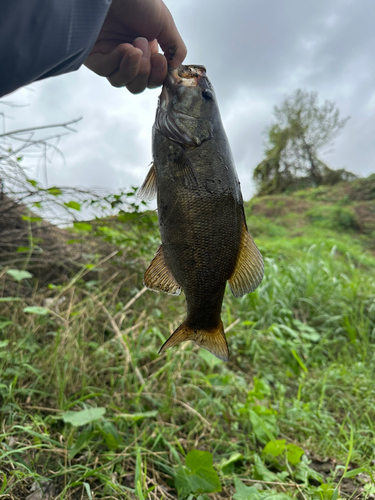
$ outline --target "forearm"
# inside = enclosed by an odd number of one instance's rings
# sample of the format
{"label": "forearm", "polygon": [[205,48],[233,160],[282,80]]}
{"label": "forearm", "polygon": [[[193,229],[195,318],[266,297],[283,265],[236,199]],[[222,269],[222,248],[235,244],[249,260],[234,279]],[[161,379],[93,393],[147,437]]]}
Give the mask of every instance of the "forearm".
{"label": "forearm", "polygon": [[77,70],[88,56],[97,38],[112,0],[2,0],[0,22],[0,97],[20,87],[36,80]]}

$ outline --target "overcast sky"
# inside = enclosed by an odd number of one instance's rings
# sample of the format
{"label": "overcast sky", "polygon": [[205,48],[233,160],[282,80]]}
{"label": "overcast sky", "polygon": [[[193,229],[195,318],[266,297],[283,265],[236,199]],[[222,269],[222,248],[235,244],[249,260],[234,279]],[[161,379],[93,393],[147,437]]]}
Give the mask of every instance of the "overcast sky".
{"label": "overcast sky", "polygon": [[[321,103],[326,99],[335,101],[343,118],[350,114],[351,118],[336,141],[332,152],[323,157],[330,168],[345,168],[362,176],[375,172],[375,0],[229,0],[166,0],[188,49],[186,64],[204,64],[216,91],[225,128],[229,137],[245,199],[249,199],[254,192],[252,171],[262,158],[264,128],[271,123],[273,106],[281,102],[284,96],[299,87],[318,92]],[[143,183],[151,158],[151,132],[160,88],[135,96],[122,89],[113,89],[107,81],[82,67],[79,71],[33,84],[30,89],[23,89],[3,100],[30,104],[24,108],[4,110],[15,119],[7,120],[7,129],[61,122],[82,116],[83,120],[76,126],[78,132],[63,138],[59,144],[65,156],[65,163],[55,156],[48,170],[48,184],[107,188],[112,191]],[[33,174],[43,177],[40,169]]]}

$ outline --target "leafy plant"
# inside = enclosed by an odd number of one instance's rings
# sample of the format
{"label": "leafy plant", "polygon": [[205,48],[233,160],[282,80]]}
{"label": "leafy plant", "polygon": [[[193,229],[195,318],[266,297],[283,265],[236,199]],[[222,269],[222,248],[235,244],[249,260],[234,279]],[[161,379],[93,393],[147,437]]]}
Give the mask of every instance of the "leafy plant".
{"label": "leafy plant", "polygon": [[213,467],[213,459],[211,453],[197,450],[192,450],[187,455],[185,461],[185,465],[178,468],[176,472],[175,483],[180,498],[185,498],[191,494],[197,494],[217,492],[221,492],[221,484],[217,473]]}

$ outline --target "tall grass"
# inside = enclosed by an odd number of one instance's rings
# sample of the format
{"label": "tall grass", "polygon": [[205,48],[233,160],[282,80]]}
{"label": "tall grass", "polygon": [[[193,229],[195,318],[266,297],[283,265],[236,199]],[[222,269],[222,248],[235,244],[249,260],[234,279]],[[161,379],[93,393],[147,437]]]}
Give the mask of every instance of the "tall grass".
{"label": "tall grass", "polygon": [[[53,485],[56,498],[170,498],[185,497],[180,485],[182,474],[193,474],[184,465],[184,458],[189,451],[196,449],[212,453],[221,482],[222,493],[211,493],[210,498],[231,498],[235,491],[252,492],[243,485],[256,483],[262,494],[281,494],[309,498],[330,498],[340,474],[334,463],[345,463],[352,439],[351,467],[359,467],[369,476],[375,451],[375,359],[375,283],[372,256],[361,258],[359,247],[336,236],[312,246],[308,236],[294,239],[261,239],[260,243],[266,259],[265,280],[256,292],[237,300],[226,293],[223,314],[231,356],[229,364],[225,364],[188,342],[159,356],[158,348],[184,318],[184,299],[145,291],[139,283],[145,260],[137,264],[129,255],[136,277],[120,279],[114,266],[114,273],[101,272],[92,280],[75,279],[58,286],[51,283],[48,289],[35,289],[30,298],[0,299],[0,322],[1,468],[3,475],[2,498],[26,498],[32,484]],[[307,454],[294,463],[262,453],[263,447],[281,438],[302,448]],[[308,464],[308,457],[334,457],[327,473],[319,476]],[[71,424],[72,411],[89,420]],[[3,290],[11,277],[3,269],[1,278]],[[344,496],[346,482],[345,478],[339,487]],[[25,312],[26,306],[43,308]],[[202,490],[200,498],[207,498],[206,490]]]}

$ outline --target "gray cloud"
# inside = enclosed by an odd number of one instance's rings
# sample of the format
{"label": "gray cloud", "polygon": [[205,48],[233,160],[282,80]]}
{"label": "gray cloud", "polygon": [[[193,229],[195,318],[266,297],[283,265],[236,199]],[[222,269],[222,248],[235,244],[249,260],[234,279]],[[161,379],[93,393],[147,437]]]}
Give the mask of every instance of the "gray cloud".
{"label": "gray cloud", "polygon": [[[272,108],[288,93],[299,87],[317,91],[321,100],[334,100],[344,116],[351,115],[351,119],[336,141],[334,151],[325,156],[325,161],[334,168],[346,168],[364,176],[375,171],[375,32],[373,25],[375,6],[372,0],[315,0],[309,3],[298,0],[233,0],[219,3],[214,0],[169,0],[168,4],[188,48],[187,63],[205,64],[217,94],[224,122],[236,162],[245,198],[253,194],[252,171],[262,157],[263,130],[272,120]],[[103,79],[82,68],[76,73],[33,84],[34,93],[21,90],[12,99],[26,99],[32,103],[30,107],[8,112],[16,117],[19,124],[40,124],[63,121],[80,116],[85,117],[77,127],[79,133],[64,138],[60,144],[66,157],[66,165],[56,159],[49,169],[50,183],[107,187],[111,189],[141,184],[151,158],[151,130],[159,91],[148,91],[139,96],[133,96],[123,89],[114,89]]]}

